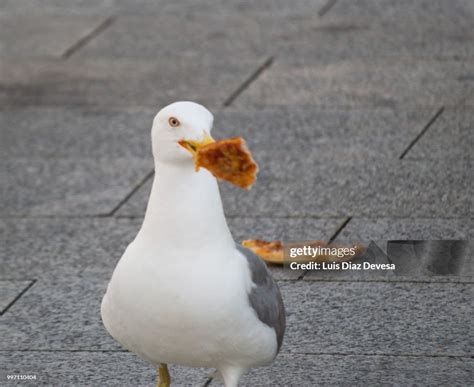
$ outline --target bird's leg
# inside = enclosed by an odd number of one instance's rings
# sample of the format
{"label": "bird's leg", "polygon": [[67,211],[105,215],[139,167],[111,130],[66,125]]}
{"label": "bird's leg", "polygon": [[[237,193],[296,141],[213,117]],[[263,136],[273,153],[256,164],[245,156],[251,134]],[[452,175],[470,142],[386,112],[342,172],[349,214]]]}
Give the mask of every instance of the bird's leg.
{"label": "bird's leg", "polygon": [[159,376],[159,380],[157,384],[157,387],[170,387],[171,381],[168,369],[167,364],[164,364],[160,363],[158,371]]}
{"label": "bird's leg", "polygon": [[245,372],[244,368],[229,366],[231,367],[228,367],[220,368],[219,371],[223,379],[225,387],[237,387],[240,378],[243,374]]}

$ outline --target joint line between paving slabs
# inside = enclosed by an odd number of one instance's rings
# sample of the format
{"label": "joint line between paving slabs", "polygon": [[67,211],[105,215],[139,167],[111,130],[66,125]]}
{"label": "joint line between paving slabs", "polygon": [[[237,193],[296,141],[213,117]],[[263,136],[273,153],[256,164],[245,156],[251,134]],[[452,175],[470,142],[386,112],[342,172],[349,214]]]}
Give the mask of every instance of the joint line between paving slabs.
{"label": "joint line between paving slabs", "polygon": [[103,21],[95,28],[87,34],[81,38],[65,51],[61,56],[62,59],[67,59],[72,56],[72,55],[83,47],[89,42],[96,37],[107,28],[115,21],[115,17],[111,16]]}
{"label": "joint line between paving slabs", "polygon": [[399,157],[401,161],[409,151],[421,138],[441,115],[446,107],[442,106],[435,114],[425,126],[421,131],[412,141]]}
{"label": "joint line between paving slabs", "polygon": [[226,107],[230,106],[238,96],[252,84],[265,70],[271,66],[274,60],[274,56],[271,56],[261,65],[257,68],[255,72],[250,75],[248,79],[247,79],[224,101],[223,106]]}
{"label": "joint line between paving slabs", "polygon": [[332,243],[338,236],[342,231],[348,224],[352,219],[352,216],[349,216],[338,228],[329,239],[328,242],[328,244]]}
{"label": "joint line between paving slabs", "polygon": [[154,169],[148,173],[118,204],[107,214],[104,216],[113,216],[130,198],[148,181],[154,174]]}
{"label": "joint line between paving slabs", "polygon": [[336,4],[337,0],[328,0],[320,9],[318,12],[318,16],[321,18],[331,10],[335,4]]}
{"label": "joint line between paving slabs", "polygon": [[[328,240],[328,244],[331,244],[337,237],[348,224],[351,221],[352,217],[353,216],[350,216],[345,219],[345,220],[336,230],[331,236]],[[309,271],[310,270],[305,270],[297,279],[298,281],[303,279],[305,276]]]}
{"label": "joint line between paving slabs", "polygon": [[20,299],[34,284],[38,281],[35,279],[33,280],[31,280],[31,282],[13,299],[0,313],[0,316],[2,316]]}

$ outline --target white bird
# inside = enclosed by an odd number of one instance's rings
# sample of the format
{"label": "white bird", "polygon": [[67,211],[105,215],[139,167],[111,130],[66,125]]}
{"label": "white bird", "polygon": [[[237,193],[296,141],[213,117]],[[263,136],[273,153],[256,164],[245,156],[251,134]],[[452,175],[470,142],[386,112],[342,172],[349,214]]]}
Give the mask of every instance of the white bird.
{"label": "white bird", "polygon": [[190,140],[198,147],[213,141],[210,135],[214,117],[207,109],[193,102],[176,102],[162,109],[154,118],[152,130],[152,144],[155,166],[155,176],[142,227],[117,264],[102,302],[101,311],[103,322],[109,333],[126,348],[154,365],[159,370],[160,386],[169,386],[170,381],[167,364],[178,364],[186,366],[216,368],[227,387],[237,386],[239,379],[248,368],[271,363],[279,352],[285,328],[285,312],[280,292],[262,260],[249,250],[237,245],[234,241],[226,223],[217,182],[210,172],[202,168],[196,173],[192,154],[178,144],[181,139]]}

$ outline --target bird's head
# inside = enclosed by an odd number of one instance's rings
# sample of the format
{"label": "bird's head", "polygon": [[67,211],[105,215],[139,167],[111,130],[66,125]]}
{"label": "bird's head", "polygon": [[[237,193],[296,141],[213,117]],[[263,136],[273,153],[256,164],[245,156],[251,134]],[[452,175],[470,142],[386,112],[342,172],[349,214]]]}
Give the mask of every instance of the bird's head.
{"label": "bird's head", "polygon": [[214,141],[210,135],[213,122],[213,115],[203,106],[193,102],[185,101],[170,104],[158,112],[153,121],[152,134],[152,146],[155,159],[164,162],[192,162],[193,156],[198,148]]}

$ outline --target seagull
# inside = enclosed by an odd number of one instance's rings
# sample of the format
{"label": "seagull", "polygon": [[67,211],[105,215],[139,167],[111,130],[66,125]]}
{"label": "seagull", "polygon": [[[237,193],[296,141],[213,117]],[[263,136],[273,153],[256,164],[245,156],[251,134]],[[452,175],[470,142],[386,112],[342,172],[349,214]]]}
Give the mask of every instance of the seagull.
{"label": "seagull", "polygon": [[[193,102],[183,101],[166,106],[154,117],[151,135],[155,169],[155,176],[143,223],[135,239],[129,244],[114,270],[101,305],[102,320],[109,334],[122,345],[156,367],[159,376],[158,387],[170,386],[170,377],[167,364],[176,364],[192,367],[214,368],[226,387],[237,386],[240,378],[249,368],[270,364],[279,352],[285,329],[285,310],[279,289],[263,261],[251,251],[235,243],[227,225],[216,178],[206,169],[195,170],[193,152],[214,141],[210,135],[214,116],[203,106]],[[188,151],[177,143],[183,139],[194,145]]]}

